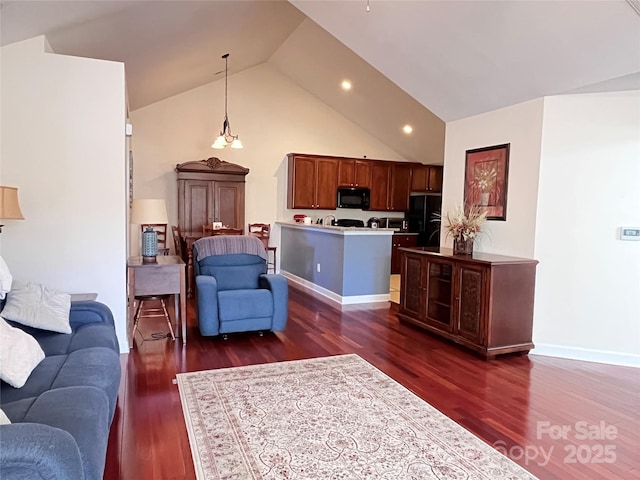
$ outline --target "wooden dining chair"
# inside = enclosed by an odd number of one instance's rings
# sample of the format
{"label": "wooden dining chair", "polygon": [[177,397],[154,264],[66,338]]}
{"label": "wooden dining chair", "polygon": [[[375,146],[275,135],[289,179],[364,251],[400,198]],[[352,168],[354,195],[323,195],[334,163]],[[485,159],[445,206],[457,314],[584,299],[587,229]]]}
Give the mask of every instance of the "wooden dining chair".
{"label": "wooden dining chair", "polygon": [[272,258],[268,258],[267,263],[267,273],[271,267],[275,275],[276,271],[276,253],[277,247],[273,246],[269,246],[270,232],[270,224],[260,223],[249,223],[248,226],[248,234],[257,237],[261,239],[264,245],[267,252],[268,257],[270,257],[268,252],[272,252]]}
{"label": "wooden dining chair", "polygon": [[175,255],[179,256],[186,263],[185,247],[181,232],[180,227],[175,225],[171,227],[173,240],[174,243]]}

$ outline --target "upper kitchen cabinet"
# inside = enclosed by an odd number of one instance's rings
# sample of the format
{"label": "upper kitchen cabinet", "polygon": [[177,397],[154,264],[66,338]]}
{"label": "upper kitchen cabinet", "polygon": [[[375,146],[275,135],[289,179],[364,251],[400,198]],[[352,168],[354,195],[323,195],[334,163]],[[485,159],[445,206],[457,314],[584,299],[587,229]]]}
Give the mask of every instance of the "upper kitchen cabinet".
{"label": "upper kitchen cabinet", "polygon": [[288,154],[288,186],[287,209],[318,209],[335,210],[337,206],[337,196],[339,159],[319,156],[300,154]]}
{"label": "upper kitchen cabinet", "polygon": [[339,186],[356,187],[362,187],[371,188],[371,162],[367,160],[349,159],[339,160]]}
{"label": "upper kitchen cabinet", "polygon": [[392,167],[390,200],[390,210],[405,212],[409,210],[409,201],[412,178],[412,164],[394,163]]}
{"label": "upper kitchen cabinet", "polygon": [[404,212],[409,210],[409,197],[411,184],[412,168],[412,164],[400,162],[371,161],[371,187],[370,210],[379,211],[395,211]]}
{"label": "upper kitchen cabinet", "polygon": [[432,165],[414,165],[412,172],[411,191],[416,192],[426,192],[439,193],[442,191],[443,171],[442,166]]}
{"label": "upper kitchen cabinet", "polygon": [[377,211],[385,211],[389,209],[389,189],[391,177],[391,165],[389,162],[377,161],[371,161],[370,204],[370,210]]}
{"label": "upper kitchen cabinet", "polygon": [[176,166],[178,189],[178,224],[182,232],[201,232],[203,225],[221,221],[226,227],[244,229],[245,189],[245,176],[249,173],[249,169],[212,157],[206,160],[185,162]]}

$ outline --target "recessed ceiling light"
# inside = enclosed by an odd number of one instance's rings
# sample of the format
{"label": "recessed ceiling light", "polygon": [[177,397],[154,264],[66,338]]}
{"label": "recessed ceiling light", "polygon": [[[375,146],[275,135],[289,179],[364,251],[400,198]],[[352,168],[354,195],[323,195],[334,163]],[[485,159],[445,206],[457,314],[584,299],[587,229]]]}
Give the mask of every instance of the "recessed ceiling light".
{"label": "recessed ceiling light", "polygon": [[402,129],[404,133],[408,135],[412,133],[413,129],[413,128],[411,125],[407,124]]}
{"label": "recessed ceiling light", "polygon": [[351,89],[352,85],[350,81],[348,80],[344,80],[341,85],[342,89],[346,91],[348,91]]}

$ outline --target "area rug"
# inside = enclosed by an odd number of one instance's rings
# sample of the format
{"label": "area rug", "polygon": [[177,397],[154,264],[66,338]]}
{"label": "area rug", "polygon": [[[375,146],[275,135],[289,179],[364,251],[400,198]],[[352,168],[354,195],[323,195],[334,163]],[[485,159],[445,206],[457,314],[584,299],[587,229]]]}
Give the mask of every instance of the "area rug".
{"label": "area rug", "polygon": [[263,479],[267,480],[420,479],[536,479],[532,475],[384,374],[358,356],[353,354],[305,360],[178,374],[177,379],[196,472],[198,480],[232,479],[237,480]]}

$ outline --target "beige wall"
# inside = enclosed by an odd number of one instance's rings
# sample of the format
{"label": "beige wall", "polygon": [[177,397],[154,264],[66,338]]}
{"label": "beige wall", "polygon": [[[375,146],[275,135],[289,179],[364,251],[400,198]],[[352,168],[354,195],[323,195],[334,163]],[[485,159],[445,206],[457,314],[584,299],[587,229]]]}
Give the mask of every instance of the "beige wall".
{"label": "beige wall", "polygon": [[25,221],[7,221],[2,233],[1,253],[15,278],[44,284],[51,288],[71,293],[98,292],[98,299],[112,309],[122,352],[128,350],[125,331],[126,305],[126,243],[125,134],[125,94],[124,65],[120,63],[44,53],[47,47],[45,37],[39,37],[1,48],[1,178],[3,184],[17,186]]}
{"label": "beige wall", "polygon": [[540,182],[534,256],[539,260],[534,332],[538,353],[596,360],[640,366],[640,310],[637,305],[640,297],[640,242],[622,241],[618,238],[620,226],[640,226],[640,91],[545,97]]}
{"label": "beige wall", "polygon": [[[132,112],[134,165],[134,198],[166,198],[170,224],[177,224],[177,186],[174,168],[179,163],[216,156],[223,160],[239,164],[250,169],[246,187],[246,222],[272,222],[283,219],[291,219],[294,213],[311,213],[315,216],[324,216],[329,211],[287,211],[286,206],[286,154],[292,152],[403,160],[399,155],[289,80],[268,64],[263,64],[229,77],[229,100],[228,111],[233,133],[239,134],[245,148],[241,150],[226,149],[213,151],[210,147],[221,128],[224,115],[224,79],[217,81]],[[373,213],[349,210],[339,214],[343,217],[370,217]],[[132,237],[132,251],[139,251],[138,230],[134,228]]]}
{"label": "beige wall", "polygon": [[491,221],[477,248],[481,251],[538,259],[534,322],[534,342],[537,347],[532,353],[602,362],[640,366],[640,315],[635,305],[640,294],[640,242],[622,242],[616,238],[619,226],[640,226],[638,181],[640,177],[640,95],[636,92],[561,96],[534,100],[447,124],[443,200],[443,213],[463,202],[464,161],[466,149],[505,143],[511,143],[508,185],[507,218],[505,222]]}
{"label": "beige wall", "polygon": [[[490,221],[486,223],[486,232],[480,236],[475,247],[479,251],[515,256],[530,257],[534,254],[538,180],[542,130],[543,99],[538,99],[484,114],[448,123],[446,131],[442,214],[454,211],[457,205],[462,205],[464,200],[465,150],[501,144],[510,143],[510,156],[508,168],[508,191],[506,221]],[[441,244],[452,246],[453,240],[445,237],[444,230],[441,235]]]}

